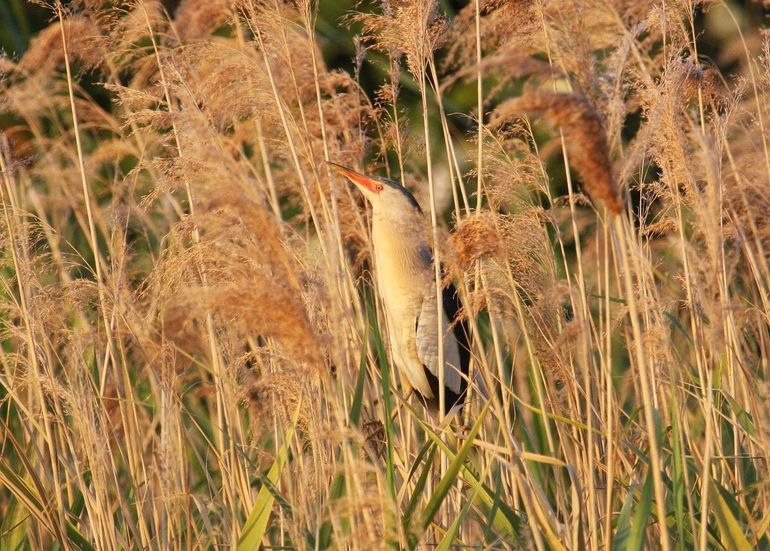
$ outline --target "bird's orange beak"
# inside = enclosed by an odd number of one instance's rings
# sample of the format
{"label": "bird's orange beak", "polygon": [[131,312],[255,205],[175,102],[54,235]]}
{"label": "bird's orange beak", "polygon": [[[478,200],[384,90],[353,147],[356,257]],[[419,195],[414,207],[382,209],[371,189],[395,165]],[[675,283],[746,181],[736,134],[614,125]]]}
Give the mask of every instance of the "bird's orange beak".
{"label": "bird's orange beak", "polygon": [[349,169],[339,164],[328,161],[328,164],[340,174],[344,176],[355,184],[360,186],[375,194],[379,194],[382,190],[382,184],[367,176]]}

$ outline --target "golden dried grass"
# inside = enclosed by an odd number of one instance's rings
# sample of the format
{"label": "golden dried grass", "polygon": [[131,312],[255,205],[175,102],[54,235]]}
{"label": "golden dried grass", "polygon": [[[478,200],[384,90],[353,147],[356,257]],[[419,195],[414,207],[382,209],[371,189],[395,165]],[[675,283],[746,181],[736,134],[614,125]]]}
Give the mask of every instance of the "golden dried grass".
{"label": "golden dried grass", "polygon": [[[664,550],[678,540],[701,550],[729,540],[714,512],[733,515],[750,545],[766,545],[768,418],[768,273],[770,160],[766,137],[769,43],[754,27],[723,48],[741,74],[733,80],[699,58],[692,26],[711,22],[693,2],[478,2],[449,17],[436,2],[395,2],[347,18],[362,25],[363,44],[387,57],[386,83],[370,93],[355,75],[325,64],[324,4],[244,1],[182,4],[170,15],[160,2],[80,3],[41,32],[20,60],[1,59],[0,107],[12,122],[3,130],[0,307],[0,406],[3,416],[0,510],[23,511],[17,527],[2,526],[0,546],[16,534],[31,547],[90,545],[107,549],[235,545],[295,414],[299,414],[288,463],[270,490],[275,497],[264,545],[301,546],[328,533],[332,546],[354,549],[439,544],[456,519],[461,521],[454,543],[502,548],[593,548],[617,546],[628,529]],[[416,462],[426,438],[391,371],[391,417],[386,416],[383,369],[389,369],[388,325],[371,284],[373,265],[366,207],[358,195],[329,175],[324,160],[401,175],[436,221],[439,250],[460,293],[472,339],[473,368],[489,389],[491,403],[463,470],[425,532],[404,513],[420,518],[452,459],[442,448],[433,467]],[[561,148],[592,199],[621,217],[597,218],[581,193],[567,195],[547,153]],[[526,525],[515,540],[485,508],[471,471]],[[464,433],[460,424],[434,428],[449,449],[458,450]],[[455,205],[451,232],[440,226],[442,194]],[[457,118],[452,111],[467,104],[467,83],[478,85],[476,106]],[[473,424],[483,401],[475,390],[463,415]],[[109,93],[110,105],[92,99],[94,85]],[[627,503],[639,523],[623,527]],[[560,133],[540,134],[538,116]],[[641,514],[653,506],[669,523]]]}

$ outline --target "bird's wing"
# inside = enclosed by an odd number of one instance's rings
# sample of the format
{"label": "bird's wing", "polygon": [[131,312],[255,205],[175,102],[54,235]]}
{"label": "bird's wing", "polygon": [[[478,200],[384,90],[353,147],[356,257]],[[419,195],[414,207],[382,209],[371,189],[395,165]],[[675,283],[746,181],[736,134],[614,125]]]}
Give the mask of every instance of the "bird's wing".
{"label": "bird's wing", "polygon": [[[454,286],[450,284],[443,292],[442,317],[442,328],[445,370],[444,371],[444,384],[447,389],[458,396],[464,392],[467,382],[464,376],[468,373],[467,334],[464,343],[459,342],[458,331],[449,331],[449,321],[447,313],[453,318],[459,308],[454,306],[459,304]],[[440,379],[438,361],[438,331],[435,283],[428,286],[424,295],[421,309],[416,324],[416,347],[418,356],[426,370],[434,377],[436,387]],[[434,398],[438,400],[438,392],[434,392]],[[461,328],[465,330],[464,321]],[[461,350],[461,345],[465,347]]]}

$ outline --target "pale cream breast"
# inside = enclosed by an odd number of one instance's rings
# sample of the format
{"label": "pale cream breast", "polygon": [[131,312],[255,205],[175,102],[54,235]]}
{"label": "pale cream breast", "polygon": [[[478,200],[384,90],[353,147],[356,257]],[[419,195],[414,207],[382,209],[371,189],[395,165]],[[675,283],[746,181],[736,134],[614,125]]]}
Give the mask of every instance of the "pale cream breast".
{"label": "pale cream breast", "polygon": [[433,272],[424,255],[425,244],[422,225],[416,220],[391,220],[383,219],[375,215],[373,222],[373,237],[377,245],[375,252],[375,266],[377,285],[387,315],[394,362],[406,375],[411,385],[426,397],[431,397],[432,393],[417,353],[415,340],[416,334],[416,321],[421,309],[424,290],[433,277]]}

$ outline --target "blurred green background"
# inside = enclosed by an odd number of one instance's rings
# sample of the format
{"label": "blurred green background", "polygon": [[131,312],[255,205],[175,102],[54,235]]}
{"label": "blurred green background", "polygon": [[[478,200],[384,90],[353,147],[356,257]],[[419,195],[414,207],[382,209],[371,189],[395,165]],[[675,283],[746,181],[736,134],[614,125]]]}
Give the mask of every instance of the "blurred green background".
{"label": "blurred green background", "polygon": [[[365,1],[358,3],[348,0],[320,0],[317,28],[326,61],[331,68],[340,68],[353,72],[356,54],[353,38],[359,30],[357,26],[344,23],[341,18],[350,11],[378,11],[378,2]],[[31,39],[54,19],[52,10],[44,5],[23,0],[0,0],[0,51],[16,60],[25,52]],[[710,60],[718,66],[728,76],[736,61],[724,53],[725,33],[732,33],[732,21],[721,21],[722,15],[709,16],[722,2],[715,2],[711,5],[700,6],[696,21],[696,27],[700,32],[698,45],[701,56]],[[770,9],[760,0],[730,0],[726,2],[745,28],[756,28],[767,25]],[[384,57],[371,53],[361,72],[361,83],[369,93],[386,79]],[[450,19],[469,2],[460,0],[440,0],[441,11]],[[180,0],[163,0],[163,5],[172,17],[180,4]],[[407,87],[405,94],[410,93]],[[475,103],[475,96],[471,104]]]}

